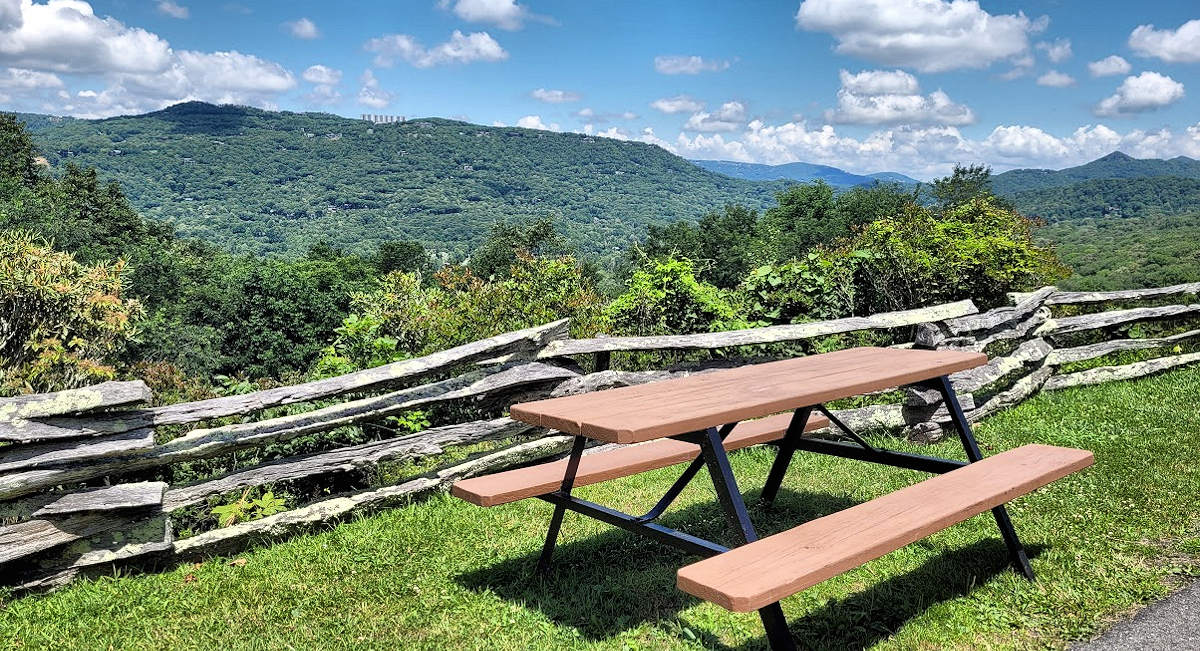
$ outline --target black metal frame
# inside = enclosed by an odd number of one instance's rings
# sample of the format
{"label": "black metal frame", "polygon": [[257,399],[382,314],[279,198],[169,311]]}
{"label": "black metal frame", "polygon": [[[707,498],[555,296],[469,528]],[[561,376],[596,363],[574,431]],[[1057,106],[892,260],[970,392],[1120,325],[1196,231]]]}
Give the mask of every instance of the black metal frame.
{"label": "black metal frame", "polygon": [[[745,545],[758,539],[733,473],[723,443],[736,424],[732,423],[670,437],[699,445],[700,453],[651,509],[641,516],[631,515],[573,496],[571,492],[587,438],[582,436],[575,437],[560,490],[539,497],[555,506],[537,568],[540,574],[549,568],[565,511],[570,510],[706,558],[729,550],[722,545],[655,523],[703,467],[707,468],[720,502],[731,527]],[[982,454],[948,377],[944,376],[913,385],[934,390],[941,395],[967,455],[968,462],[887,450],[873,446],[852,430],[821,404],[796,409],[783,437],[774,444],[778,450],[761,494],[762,500],[769,506],[773,504],[795,451],[807,451],[933,473],[944,473],[981,460]],[[1015,568],[1030,581],[1034,579],[1033,571],[1005,508],[1003,504],[991,510]],[[776,602],[759,610],[771,649],[795,649],[781,606]],[[806,424],[814,409],[824,413],[853,443],[807,438],[803,436]]]}

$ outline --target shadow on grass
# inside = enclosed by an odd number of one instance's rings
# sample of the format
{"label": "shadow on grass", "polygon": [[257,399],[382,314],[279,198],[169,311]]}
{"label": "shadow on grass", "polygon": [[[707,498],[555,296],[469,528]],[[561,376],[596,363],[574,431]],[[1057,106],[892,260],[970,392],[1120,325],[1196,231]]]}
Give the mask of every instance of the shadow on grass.
{"label": "shadow on grass", "polygon": [[[698,600],[675,588],[675,571],[698,558],[648,539],[615,529],[576,541],[560,537],[552,570],[543,577],[533,575],[537,554],[529,554],[455,577],[458,584],[475,591],[490,591],[505,599],[540,611],[559,625],[573,627],[591,641],[602,641],[646,622],[667,621],[695,632],[705,648],[730,648],[678,615]],[[959,597],[1008,567],[1007,550],[998,535],[937,556],[914,571],[887,580],[788,622],[800,648],[861,648],[889,636],[905,622],[937,602]],[[783,489],[773,509],[763,509],[756,491],[746,495],[747,505],[759,535],[764,537],[856,504],[853,500],[821,493],[799,493]],[[729,545],[733,544],[724,516],[717,503],[696,505],[666,514],[662,524]],[[766,648],[765,636],[748,644],[745,648]],[[1042,550],[1036,546],[1027,550],[1032,558]],[[569,512],[567,518],[583,517]]]}

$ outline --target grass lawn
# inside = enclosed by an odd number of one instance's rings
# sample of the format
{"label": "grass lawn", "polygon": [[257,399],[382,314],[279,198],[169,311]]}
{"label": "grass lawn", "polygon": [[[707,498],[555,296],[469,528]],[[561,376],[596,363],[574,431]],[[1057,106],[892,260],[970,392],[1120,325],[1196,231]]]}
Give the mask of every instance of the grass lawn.
{"label": "grass lawn", "polygon": [[[530,574],[551,508],[536,499],[487,510],[442,497],[252,552],[153,574],[83,581],[53,594],[6,600],[0,613],[0,645],[4,648],[506,648],[765,648],[758,616],[730,613],[675,590],[674,571],[694,558],[568,513],[553,577],[535,581]],[[1009,509],[1040,579],[1031,584],[1006,568],[1006,551],[986,513],[782,602],[801,647],[922,649],[997,647],[1059,647],[1088,636],[1110,620],[1168,592],[1181,578],[1200,570],[1200,368],[1138,381],[1044,394],[977,427],[986,454],[1033,442],[1088,448],[1096,452],[1096,466],[1016,501]],[[761,534],[775,532],[920,480],[924,474],[798,453],[774,512],[764,513],[755,501],[772,459],[771,450],[755,449],[736,454],[732,461]],[[581,496],[633,512],[650,506],[679,472],[679,467],[580,490]],[[702,476],[683,495],[664,522],[701,535],[720,538],[725,522]],[[962,458],[956,441],[921,449],[933,454]]]}

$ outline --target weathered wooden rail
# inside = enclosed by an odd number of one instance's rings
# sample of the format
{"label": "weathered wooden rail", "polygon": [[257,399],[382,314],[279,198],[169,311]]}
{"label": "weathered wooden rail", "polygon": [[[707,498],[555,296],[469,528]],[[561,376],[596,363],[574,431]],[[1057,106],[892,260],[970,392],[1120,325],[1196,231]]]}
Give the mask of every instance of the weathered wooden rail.
{"label": "weathered wooden rail", "polygon": [[[977,420],[1046,390],[1143,376],[1200,361],[1199,282],[1173,287],[1112,292],[1057,292],[1053,287],[1013,296],[1013,305],[980,313],[970,301],[860,317],[734,331],[671,336],[568,339],[566,320],[508,333],[426,356],[304,384],[175,405],[140,407],[152,399],[143,382],[114,382],[57,393],[0,399],[0,460],[0,577],[19,589],[48,588],[117,563],[164,563],[236,550],[256,541],[276,539],[336,522],[351,515],[405,503],[448,486],[455,480],[562,453],[569,439],[504,417],[504,411],[515,401],[655,381],[733,363],[752,363],[767,347],[865,331],[915,332],[911,346],[985,351],[993,358],[987,365],[952,376],[969,417]],[[215,499],[228,501],[255,487],[287,486],[295,482],[326,482],[340,490],[271,516],[179,537],[171,519],[196,508],[207,510]],[[263,461],[238,463],[236,453],[319,433],[365,426],[416,409],[475,415],[405,435],[376,434],[377,439]],[[934,441],[945,433],[949,416],[934,393],[907,389],[902,396],[881,393],[877,404],[837,412],[843,421],[855,428],[885,427],[915,440]],[[610,370],[614,353],[708,350],[738,353],[752,357],[658,370]],[[494,446],[456,463],[382,487],[361,479],[381,464],[430,460],[458,446],[485,444]],[[200,480],[174,485],[166,469],[207,459],[224,460]],[[1096,360],[1133,351],[1147,357],[1131,363],[1095,366]],[[1130,337],[1130,328],[1165,323],[1173,329],[1152,336]],[[198,426],[171,439],[162,430]]]}

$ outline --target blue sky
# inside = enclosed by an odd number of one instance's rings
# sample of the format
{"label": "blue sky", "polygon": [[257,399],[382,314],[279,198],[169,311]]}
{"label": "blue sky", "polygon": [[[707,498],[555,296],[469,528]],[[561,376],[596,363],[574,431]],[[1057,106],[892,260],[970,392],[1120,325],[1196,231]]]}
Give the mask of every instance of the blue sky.
{"label": "blue sky", "polygon": [[687,157],[779,163],[799,160],[834,165],[858,172],[896,170],[924,178],[943,173],[956,162],[986,162],[997,168],[1074,165],[1118,149],[1139,157],[1200,156],[1200,5],[1194,2],[865,0],[623,2],[612,0],[441,0],[317,2],[264,2],[209,0],[0,0],[0,108],[89,117],[145,112],[188,98],[355,116],[366,113],[453,117],[476,122],[584,132],[655,143]]}

